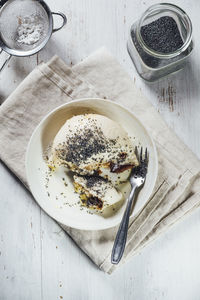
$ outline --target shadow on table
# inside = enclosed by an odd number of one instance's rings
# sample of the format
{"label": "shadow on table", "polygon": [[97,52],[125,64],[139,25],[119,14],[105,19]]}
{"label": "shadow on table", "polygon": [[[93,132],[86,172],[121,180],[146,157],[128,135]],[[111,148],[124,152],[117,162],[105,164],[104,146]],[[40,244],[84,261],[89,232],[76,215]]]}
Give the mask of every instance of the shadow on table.
{"label": "shadow on table", "polygon": [[[59,45],[54,38],[52,37],[47,44],[39,53],[38,57],[38,61],[39,63],[42,61],[46,62],[56,55],[60,57],[63,60],[69,65],[71,65],[72,64],[70,55],[67,55],[68,48],[69,49],[73,48],[71,45],[63,43],[62,48],[60,43]],[[68,61],[66,61],[66,56],[67,58]],[[74,51],[75,53],[75,50]],[[74,54],[73,55],[74,57]]]}
{"label": "shadow on table", "polygon": [[197,100],[200,93],[200,86],[199,82],[200,70],[199,65],[195,63],[195,60],[191,57],[190,61],[187,62],[184,68],[157,81],[152,83],[145,81],[144,83],[145,87],[148,91],[150,93],[154,96],[154,104],[163,103],[166,107],[168,106],[170,112],[174,112],[174,106],[175,102],[181,101],[182,103],[187,102],[187,106],[189,101],[189,105],[195,104]]}

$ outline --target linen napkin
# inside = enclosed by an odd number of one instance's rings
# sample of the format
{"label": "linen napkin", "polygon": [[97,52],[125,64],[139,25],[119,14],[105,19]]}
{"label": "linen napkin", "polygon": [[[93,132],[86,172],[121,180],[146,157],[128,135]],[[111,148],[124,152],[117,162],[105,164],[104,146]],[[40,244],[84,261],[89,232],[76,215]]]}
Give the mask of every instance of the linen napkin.
{"label": "linen napkin", "polygon": [[[126,261],[182,217],[200,205],[200,162],[194,155],[167,126],[153,106],[145,99],[119,64],[103,47],[82,62],[71,68],[55,55],[48,63],[43,63],[33,70],[0,107],[0,158],[18,177],[27,187],[24,160],[28,142],[33,131],[36,126],[46,114],[59,105],[77,98],[96,97],[107,98],[122,104],[137,115],[152,135],[156,144],[159,160],[158,176],[155,188],[147,204],[130,222],[126,248],[123,258],[120,264]],[[61,225],[64,230],[70,235],[81,249],[104,271],[110,273],[117,267],[110,264],[110,256],[117,228],[99,231],[81,231]]]}

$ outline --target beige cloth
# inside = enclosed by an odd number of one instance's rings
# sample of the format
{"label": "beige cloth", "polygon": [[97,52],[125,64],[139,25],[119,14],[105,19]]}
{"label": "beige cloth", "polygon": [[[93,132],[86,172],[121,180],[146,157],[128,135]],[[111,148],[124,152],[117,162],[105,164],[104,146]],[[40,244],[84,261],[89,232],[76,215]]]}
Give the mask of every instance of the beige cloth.
{"label": "beige cloth", "polygon": [[[94,97],[108,98],[124,105],[138,116],[154,138],[157,147],[159,160],[159,174],[153,194],[144,208],[130,223],[127,244],[122,263],[142,249],[146,245],[187,213],[199,206],[200,200],[200,162],[195,156],[175,135],[166,125],[159,114],[134,86],[131,80],[118,63],[105,49],[101,49],[71,69],[57,57],[53,57],[47,64],[43,63],[33,70],[3,104],[0,108],[0,158],[18,177],[26,185],[24,160],[27,144],[35,127],[46,114],[59,105],[77,98]],[[110,264],[110,255],[117,228],[101,231],[82,231],[64,227],[65,231],[70,235],[81,249],[104,271],[110,273],[117,267]]]}

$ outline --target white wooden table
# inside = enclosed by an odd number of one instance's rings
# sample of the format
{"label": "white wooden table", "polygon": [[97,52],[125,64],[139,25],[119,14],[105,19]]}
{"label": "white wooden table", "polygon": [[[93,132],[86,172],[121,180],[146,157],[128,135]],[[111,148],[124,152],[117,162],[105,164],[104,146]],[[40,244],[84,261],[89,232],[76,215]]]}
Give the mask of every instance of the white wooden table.
{"label": "white wooden table", "polygon": [[[100,299],[111,300],[120,299],[154,300],[158,299],[175,300],[200,300],[200,209],[195,212],[144,249],[142,253],[123,266],[111,275],[107,275],[99,270],[61,229],[57,224],[42,211],[22,185],[9,171],[2,163],[0,169],[0,300],[54,300],[58,299],[79,300],[96,300]],[[170,1],[182,7],[188,13],[192,20],[194,28],[195,48],[190,65],[183,71],[153,84],[147,84],[139,78],[126,51],[126,41],[129,27],[141,14],[147,7],[158,2],[151,0],[46,0],[52,10],[64,12],[68,18],[68,25],[62,30],[54,34],[46,47],[36,56],[25,58],[13,58],[0,77],[0,101],[3,102],[29,72],[42,60],[47,60],[56,53],[70,65],[75,64],[98,48],[104,45],[120,62],[131,76],[135,85],[146,95],[163,116],[166,121],[193,151],[200,157],[200,41],[199,37],[200,19],[200,0],[184,0]]]}

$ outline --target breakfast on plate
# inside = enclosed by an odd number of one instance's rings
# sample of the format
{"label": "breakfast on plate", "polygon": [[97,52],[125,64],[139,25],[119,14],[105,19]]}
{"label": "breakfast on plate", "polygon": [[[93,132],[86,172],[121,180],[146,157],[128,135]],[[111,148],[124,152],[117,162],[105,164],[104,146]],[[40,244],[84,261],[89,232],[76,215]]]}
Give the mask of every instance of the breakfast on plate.
{"label": "breakfast on plate", "polygon": [[49,167],[54,171],[62,165],[74,173],[73,179],[75,192],[79,194],[82,205],[93,209],[102,211],[106,208],[112,206],[118,202],[123,201],[123,197],[121,193],[118,189],[119,184],[124,183],[128,178],[133,167],[138,166],[138,161],[134,151],[134,146],[126,131],[116,122],[102,115],[96,114],[86,114],[74,116],[67,120],[58,132],[54,138],[48,163]]}

